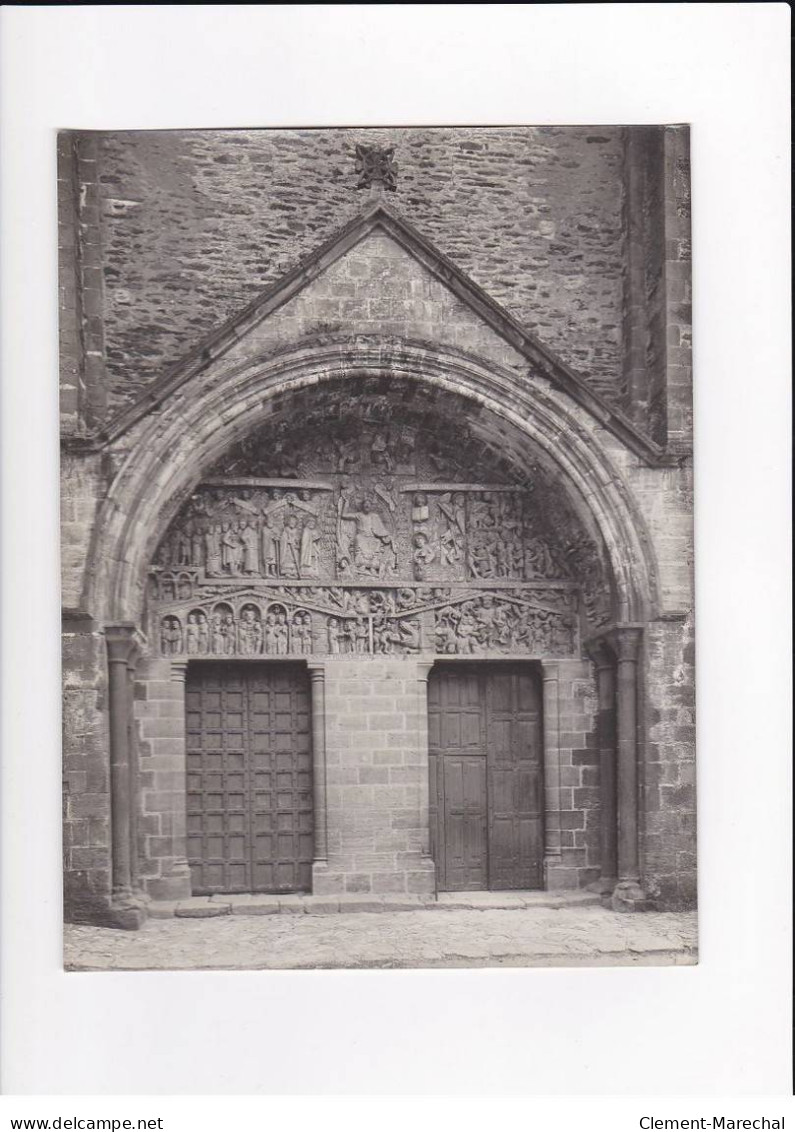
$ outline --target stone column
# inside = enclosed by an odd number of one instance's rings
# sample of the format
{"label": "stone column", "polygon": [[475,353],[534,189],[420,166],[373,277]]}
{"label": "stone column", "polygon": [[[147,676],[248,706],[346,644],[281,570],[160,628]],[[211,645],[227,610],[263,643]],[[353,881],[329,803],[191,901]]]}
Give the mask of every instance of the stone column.
{"label": "stone column", "polygon": [[560,739],[559,716],[559,688],[560,674],[558,663],[544,661],[542,665],[543,687],[544,792],[544,859],[547,888],[550,881],[549,869],[561,864],[560,809]]}
{"label": "stone column", "polygon": [[616,684],[614,655],[604,640],[598,640],[588,646],[588,652],[595,666],[598,701],[598,737],[600,757],[601,865],[601,877],[590,888],[603,894],[612,893],[616,886],[618,874],[617,825],[617,796],[615,706]]}
{"label": "stone column", "polygon": [[138,836],[139,780],[138,756],[133,707],[135,671],[140,652],[138,645],[134,643],[128,656],[127,665],[127,686],[126,691],[127,701],[125,709],[128,731],[128,746],[130,813],[130,884],[134,898],[146,905],[147,899],[141,887],[139,869]]}
{"label": "stone column", "polygon": [[[181,778],[181,788],[173,791],[173,803],[171,813],[171,846],[172,860],[160,881],[158,887],[159,898],[176,900],[190,897],[192,893],[190,869],[187,858],[187,753],[184,744],[178,772]],[[179,689],[181,704],[181,718],[185,720],[185,690],[188,661],[171,661],[171,682]]]}
{"label": "stone column", "polygon": [[135,625],[130,624],[105,627],[107,653],[110,754],[110,799],[112,856],[111,875],[111,917],[116,927],[138,929],[146,918],[139,901],[134,898],[132,888],[132,808],[135,802],[131,780],[129,667],[137,646]]}
{"label": "stone column", "polygon": [[418,750],[421,762],[425,768],[420,780],[420,801],[419,824],[421,832],[421,856],[426,865],[431,865],[435,874],[435,870],[430,851],[430,796],[428,726],[428,679],[434,660],[417,661],[416,667],[418,696]]}
{"label": "stone column", "polygon": [[637,661],[642,631],[636,627],[623,627],[615,630],[611,637],[617,660],[616,680],[618,789],[617,793],[618,815],[618,883],[612,896],[612,908],[617,911],[641,910],[645,905],[645,896],[640,885],[638,839]]}
{"label": "stone column", "polygon": [[314,881],[316,874],[327,870],[328,860],[327,785],[326,776],[326,719],[325,696],[325,665],[318,663],[309,663],[308,667],[311,683],[312,740],[313,750],[313,811],[314,847],[312,872]]}

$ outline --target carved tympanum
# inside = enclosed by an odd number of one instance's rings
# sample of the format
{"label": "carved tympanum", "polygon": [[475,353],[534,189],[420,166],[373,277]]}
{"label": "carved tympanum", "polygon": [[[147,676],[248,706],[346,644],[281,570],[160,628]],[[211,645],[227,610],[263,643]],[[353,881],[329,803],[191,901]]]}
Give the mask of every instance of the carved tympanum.
{"label": "carved tympanum", "polygon": [[440,654],[569,655],[578,648],[580,615],[584,613],[591,629],[608,621],[611,594],[598,546],[579,521],[565,493],[541,465],[518,474],[463,426],[454,436],[443,422],[402,407],[398,421],[393,398],[378,394],[345,405],[333,415],[321,408],[303,414],[298,425],[275,424],[243,441],[206,475],[162,539],[150,572],[151,608],[161,652],[168,656],[271,656],[393,654],[428,651]]}

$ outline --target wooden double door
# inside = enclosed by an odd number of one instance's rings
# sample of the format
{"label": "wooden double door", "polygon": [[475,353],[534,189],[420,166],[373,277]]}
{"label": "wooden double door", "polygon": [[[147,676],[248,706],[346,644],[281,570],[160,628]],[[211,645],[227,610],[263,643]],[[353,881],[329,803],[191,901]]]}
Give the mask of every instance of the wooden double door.
{"label": "wooden double door", "polygon": [[458,663],[434,666],[430,674],[428,691],[431,847],[436,865],[438,889],[444,891],[530,889],[543,888],[543,760],[540,676],[531,664],[483,663],[479,664]]}
{"label": "wooden double door", "polygon": [[194,894],[310,891],[313,853],[313,806],[310,687],[305,667],[286,663],[224,663],[192,662],[188,668],[186,687],[187,847]]}

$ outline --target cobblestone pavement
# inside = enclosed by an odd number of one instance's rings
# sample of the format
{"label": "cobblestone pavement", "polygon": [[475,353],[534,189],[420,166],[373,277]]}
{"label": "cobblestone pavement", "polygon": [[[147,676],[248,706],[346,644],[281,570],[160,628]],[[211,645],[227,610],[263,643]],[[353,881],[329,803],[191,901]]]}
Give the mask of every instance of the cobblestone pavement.
{"label": "cobblestone pavement", "polygon": [[68,970],[224,969],[379,968],[580,965],[687,964],[696,963],[696,917],[694,913],[654,913],[622,914],[591,906],[556,909],[552,908],[339,913],[334,915],[227,916],[213,919],[186,919],[150,920],[138,933],[86,926],[65,925],[65,965]]}

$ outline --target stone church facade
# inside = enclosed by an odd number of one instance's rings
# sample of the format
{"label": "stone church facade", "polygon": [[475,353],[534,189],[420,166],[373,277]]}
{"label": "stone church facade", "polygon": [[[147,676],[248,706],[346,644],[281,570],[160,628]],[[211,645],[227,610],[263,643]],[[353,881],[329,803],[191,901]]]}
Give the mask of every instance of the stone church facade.
{"label": "stone church facade", "polygon": [[63,133],[58,140],[61,320],[65,906],[67,919],[137,928],[156,905],[203,893],[433,894],[444,891],[595,888],[617,910],[691,907],[696,899],[688,135],[684,127]]}

